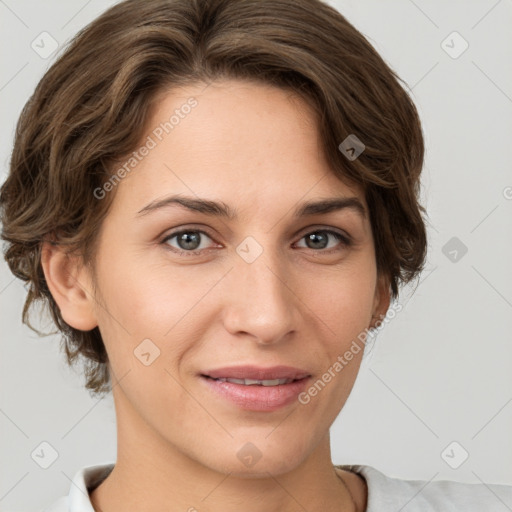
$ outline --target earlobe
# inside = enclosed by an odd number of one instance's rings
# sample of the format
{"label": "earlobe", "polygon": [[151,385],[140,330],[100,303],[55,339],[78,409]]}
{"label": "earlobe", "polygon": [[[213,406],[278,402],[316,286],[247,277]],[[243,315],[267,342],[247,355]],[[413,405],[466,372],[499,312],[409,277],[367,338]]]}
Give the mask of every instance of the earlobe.
{"label": "earlobe", "polygon": [[94,300],[90,282],[90,278],[85,267],[80,265],[79,258],[67,255],[63,249],[57,245],[53,245],[48,242],[43,242],[41,253],[41,263],[48,287],[59,308],[64,321],[73,328],[84,331],[89,331],[98,325],[95,317],[93,304]]}

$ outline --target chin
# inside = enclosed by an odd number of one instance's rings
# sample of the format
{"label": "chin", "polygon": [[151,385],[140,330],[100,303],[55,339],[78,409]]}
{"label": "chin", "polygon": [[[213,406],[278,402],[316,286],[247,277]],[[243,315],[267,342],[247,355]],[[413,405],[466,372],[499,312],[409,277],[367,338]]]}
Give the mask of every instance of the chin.
{"label": "chin", "polygon": [[253,436],[252,441],[238,441],[234,439],[230,441],[229,445],[214,453],[206,461],[203,452],[198,460],[204,465],[222,474],[229,474],[238,478],[268,478],[269,474],[276,476],[292,471],[306,459],[308,455],[303,449],[302,440],[297,440],[297,443],[282,444],[282,440],[278,440],[279,446],[274,442],[270,442],[270,438],[264,439],[268,435],[268,431],[260,436]]}

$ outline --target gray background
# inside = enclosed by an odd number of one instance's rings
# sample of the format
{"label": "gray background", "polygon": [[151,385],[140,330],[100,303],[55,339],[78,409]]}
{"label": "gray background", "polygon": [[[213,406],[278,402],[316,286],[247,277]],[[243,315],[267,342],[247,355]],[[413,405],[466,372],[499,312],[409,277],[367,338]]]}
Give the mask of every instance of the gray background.
{"label": "gray background", "polygon": [[[511,163],[512,127],[512,0],[481,0],[477,1],[341,0],[331,2],[356,26],[409,85],[423,121],[427,150],[423,181],[423,200],[430,216],[428,264],[415,293],[408,287],[399,300],[404,309],[379,333],[374,350],[365,359],[350,399],[332,428],[333,459],[336,464],[369,464],[393,477],[512,484],[512,335],[512,180]],[[64,365],[57,335],[40,339],[20,321],[26,290],[10,273],[3,259],[0,263],[1,356],[0,363],[0,511],[36,511],[68,492],[71,479],[80,467],[116,460],[115,416],[111,398],[92,399],[82,387],[82,379]],[[2,104],[1,145],[2,182],[7,172],[15,121],[40,77],[54,60],[56,53],[42,59],[30,45],[45,30],[61,45],[114,2],[97,0],[58,2],[0,0],[1,45],[2,49],[0,100]],[[59,455],[48,469],[41,468],[30,456],[44,441],[51,444]],[[463,41],[451,32],[457,31],[470,46],[459,56]],[[462,459],[465,449],[470,457],[455,469]]]}

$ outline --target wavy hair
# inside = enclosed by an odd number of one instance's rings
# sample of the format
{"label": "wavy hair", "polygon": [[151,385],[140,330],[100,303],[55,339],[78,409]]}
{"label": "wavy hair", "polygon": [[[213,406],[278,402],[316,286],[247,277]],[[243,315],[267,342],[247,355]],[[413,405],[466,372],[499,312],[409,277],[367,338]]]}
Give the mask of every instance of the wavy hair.
{"label": "wavy hair", "polygon": [[[93,395],[111,391],[107,354],[98,327],[86,332],[74,329],[64,321],[46,283],[41,263],[42,241],[50,240],[81,256],[84,262],[93,264],[99,227],[107,214],[115,195],[114,191],[100,201],[92,192],[110,179],[113,165],[138,146],[152,106],[160,92],[176,87],[227,78],[260,82],[293,91],[312,105],[317,115],[322,148],[333,172],[342,179],[362,185],[369,208],[378,273],[387,275],[393,299],[398,296],[399,286],[414,279],[423,268],[427,245],[423,206],[419,205],[420,179],[424,155],[424,143],[419,115],[402,81],[365,38],[341,13],[320,0],[126,0],[111,7],[77,34],[43,76],[18,119],[8,177],[0,189],[0,213],[3,226],[4,256],[13,274],[29,285],[21,320],[39,334],[29,321],[30,306],[39,301],[48,309],[61,337],[69,366],[82,360],[86,387]],[[366,145],[363,152],[353,161],[342,154],[338,145],[353,133]]]}

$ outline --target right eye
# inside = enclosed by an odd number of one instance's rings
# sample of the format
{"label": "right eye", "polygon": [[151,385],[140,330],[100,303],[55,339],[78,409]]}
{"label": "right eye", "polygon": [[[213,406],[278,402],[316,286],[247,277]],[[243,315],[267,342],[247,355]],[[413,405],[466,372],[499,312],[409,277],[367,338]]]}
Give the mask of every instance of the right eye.
{"label": "right eye", "polygon": [[[201,239],[204,235],[211,240],[211,238],[204,230],[188,229],[181,229],[183,230],[176,231],[170,234],[163,239],[161,243],[166,245],[170,250],[179,254],[180,255],[192,256],[201,254],[206,248],[197,249],[201,246]],[[168,242],[175,238],[178,248],[168,243]]]}

